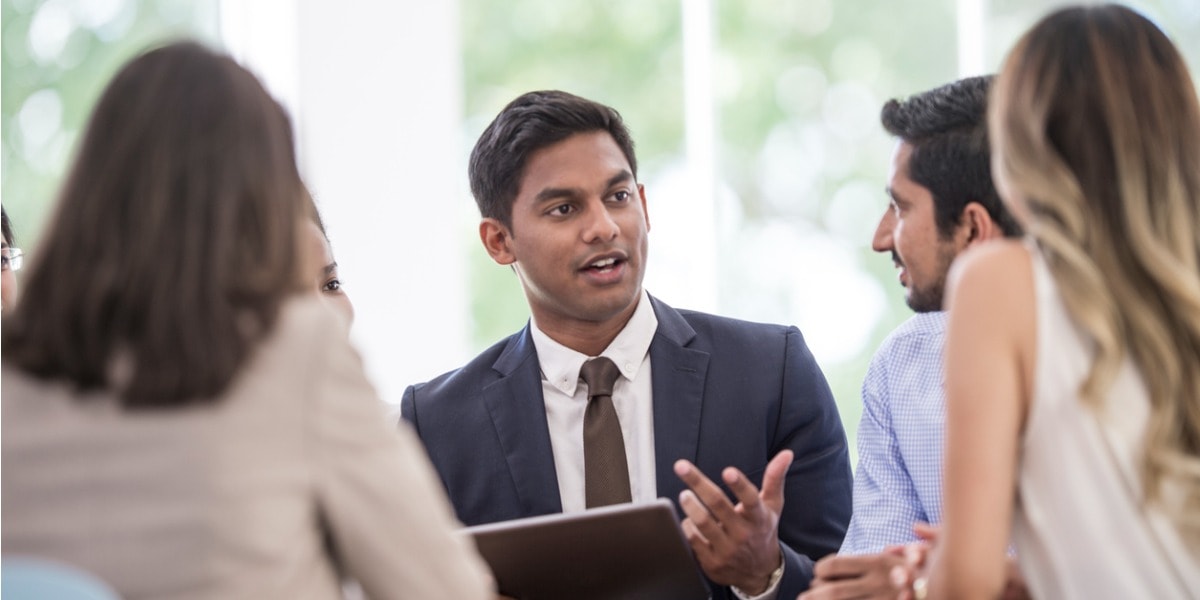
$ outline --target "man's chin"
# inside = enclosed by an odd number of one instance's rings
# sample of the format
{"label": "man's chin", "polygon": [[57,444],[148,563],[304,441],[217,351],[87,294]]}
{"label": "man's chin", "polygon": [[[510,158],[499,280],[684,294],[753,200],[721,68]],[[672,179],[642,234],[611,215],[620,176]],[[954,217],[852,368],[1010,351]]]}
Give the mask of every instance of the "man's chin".
{"label": "man's chin", "polygon": [[943,310],[942,301],[942,297],[931,297],[931,295],[909,293],[906,297],[906,305],[913,311],[917,313],[922,313],[937,312]]}
{"label": "man's chin", "polygon": [[635,309],[641,294],[639,289],[632,292],[624,291],[603,297],[596,298],[586,306],[581,307],[581,311],[589,316],[592,321],[603,322],[626,315],[631,314]]}

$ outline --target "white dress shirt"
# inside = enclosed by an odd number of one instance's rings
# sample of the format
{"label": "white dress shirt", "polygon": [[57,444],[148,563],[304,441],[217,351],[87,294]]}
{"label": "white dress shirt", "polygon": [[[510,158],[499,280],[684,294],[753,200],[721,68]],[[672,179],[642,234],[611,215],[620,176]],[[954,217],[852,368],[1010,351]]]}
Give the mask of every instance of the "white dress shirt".
{"label": "white dress shirt", "polygon": [[[657,496],[653,418],[651,365],[648,350],[659,323],[644,289],[636,309],[626,326],[600,355],[609,358],[617,365],[621,375],[614,384],[612,400],[619,419],[625,447],[633,503],[653,501]],[[587,385],[579,379],[580,368],[590,357],[558,343],[542,332],[535,320],[531,332],[540,364],[543,394],[563,512],[576,512],[586,509],[583,442],[583,419],[588,400]]]}

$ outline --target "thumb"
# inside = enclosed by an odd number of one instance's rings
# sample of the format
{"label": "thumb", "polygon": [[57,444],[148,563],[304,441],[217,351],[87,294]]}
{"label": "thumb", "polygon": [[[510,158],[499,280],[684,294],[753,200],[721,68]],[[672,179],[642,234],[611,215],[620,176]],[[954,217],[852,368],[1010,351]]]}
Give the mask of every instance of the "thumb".
{"label": "thumb", "polygon": [[760,495],[764,504],[776,514],[781,512],[784,502],[784,483],[789,468],[794,458],[793,451],[786,449],[777,454],[768,464],[765,470]]}
{"label": "thumb", "polygon": [[913,524],[913,531],[922,540],[935,543],[940,535],[940,527],[926,523],[919,522]]}

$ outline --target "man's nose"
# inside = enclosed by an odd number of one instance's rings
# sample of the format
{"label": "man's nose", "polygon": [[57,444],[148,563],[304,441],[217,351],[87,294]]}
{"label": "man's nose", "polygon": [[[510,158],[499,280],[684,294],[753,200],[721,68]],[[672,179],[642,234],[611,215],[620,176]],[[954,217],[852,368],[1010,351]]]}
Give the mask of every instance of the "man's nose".
{"label": "man's nose", "polygon": [[895,225],[895,216],[892,210],[889,209],[884,213],[879,222],[872,238],[872,249],[877,252],[889,252],[894,250],[893,236]]}
{"label": "man's nose", "polygon": [[613,240],[620,232],[620,228],[605,204],[601,201],[589,206],[586,218],[586,225],[583,234],[585,241],[589,243]]}

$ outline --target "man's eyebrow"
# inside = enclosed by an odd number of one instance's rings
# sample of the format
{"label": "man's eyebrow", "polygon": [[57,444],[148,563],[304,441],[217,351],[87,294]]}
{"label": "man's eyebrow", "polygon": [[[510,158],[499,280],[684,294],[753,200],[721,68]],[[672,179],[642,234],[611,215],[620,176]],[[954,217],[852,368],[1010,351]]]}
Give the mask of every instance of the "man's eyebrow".
{"label": "man's eyebrow", "polygon": [[582,193],[576,188],[567,188],[549,187],[542,190],[535,196],[533,203],[538,204],[554,199],[575,197]]}
{"label": "man's eyebrow", "polygon": [[607,180],[606,187],[610,187],[633,180],[633,175],[627,170],[623,170]]}
{"label": "man's eyebrow", "polygon": [[[540,191],[534,198],[534,203],[539,204],[550,200],[562,198],[570,198],[584,195],[585,192],[578,188],[549,187]],[[605,187],[610,188],[616,185],[633,180],[633,174],[627,170],[622,170],[609,178],[605,183]]]}
{"label": "man's eyebrow", "polygon": [[330,263],[324,267],[324,273],[326,277],[330,275],[338,268],[338,263],[335,261]]}

